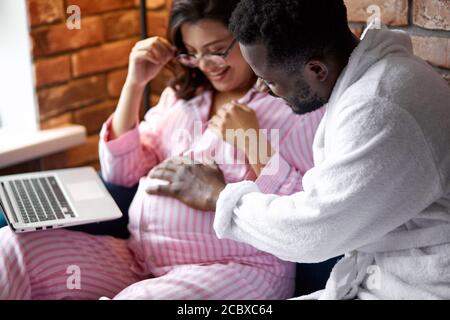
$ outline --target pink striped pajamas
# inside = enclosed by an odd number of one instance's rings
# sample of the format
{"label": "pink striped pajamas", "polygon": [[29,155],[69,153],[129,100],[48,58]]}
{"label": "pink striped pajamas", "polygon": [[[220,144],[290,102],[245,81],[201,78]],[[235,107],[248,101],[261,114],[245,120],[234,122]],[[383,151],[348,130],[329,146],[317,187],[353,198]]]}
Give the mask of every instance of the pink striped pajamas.
{"label": "pink striped pajamas", "polygon": [[[174,199],[146,194],[145,189],[149,182],[146,176],[150,169],[165,159],[180,155],[200,156],[206,154],[218,162],[227,183],[256,179],[248,163],[230,164],[223,161],[234,157],[236,150],[206,129],[212,98],[211,92],[206,92],[189,101],[177,100],[172,89],[166,89],[162,94],[159,104],[150,110],[143,121],[132,130],[115,140],[109,140],[112,116],[105,124],[101,132],[100,155],[103,176],[106,181],[123,186],[131,186],[139,182],[138,190],[129,210],[131,239],[121,240],[106,236],[95,236],[67,230],[54,230],[15,235],[7,228],[0,229],[0,299],[97,299],[104,296],[117,299],[283,299],[291,297],[294,289],[295,265],[278,259],[249,245],[228,240],[219,240],[213,229],[214,213],[195,210]],[[301,175],[313,166],[312,145],[315,131],[324,113],[324,109],[302,116],[295,116],[282,100],[252,89],[239,102],[250,106],[257,113],[261,129],[279,129],[279,151],[295,173],[283,178],[277,177],[280,183],[272,183],[275,177],[262,176],[255,180],[267,193],[288,194],[301,190]],[[271,143],[277,149],[276,140]]]}

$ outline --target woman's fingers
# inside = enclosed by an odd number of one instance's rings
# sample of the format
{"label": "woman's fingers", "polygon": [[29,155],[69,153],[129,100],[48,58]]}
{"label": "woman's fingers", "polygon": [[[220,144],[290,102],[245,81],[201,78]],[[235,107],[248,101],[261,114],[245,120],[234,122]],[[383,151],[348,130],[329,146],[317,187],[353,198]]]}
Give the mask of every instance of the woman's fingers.
{"label": "woman's fingers", "polygon": [[153,49],[151,50],[139,50],[139,52],[145,52],[148,56],[151,59],[155,61],[159,64],[164,64],[168,62],[172,57],[172,56],[166,54],[161,52],[159,49]]}
{"label": "woman's fingers", "polygon": [[159,64],[161,63],[157,60],[147,52],[143,51],[139,51],[132,54],[132,59],[135,61],[148,61],[151,63],[155,64]]}
{"label": "woman's fingers", "polygon": [[177,48],[170,43],[167,39],[160,37],[158,37],[158,39],[160,42],[160,43],[165,45],[167,49],[173,53],[178,50],[177,49]]}
{"label": "woman's fingers", "polygon": [[155,59],[161,63],[166,63],[172,59],[176,51],[175,47],[171,46],[169,42],[162,38],[155,37],[147,39],[138,42],[133,48],[132,52],[138,52],[143,51],[151,53],[152,58]]}
{"label": "woman's fingers", "polygon": [[234,100],[231,103],[232,106],[231,110],[238,111],[240,110],[248,112],[253,112],[253,109],[252,109],[248,106],[244,104],[241,104]]}
{"label": "woman's fingers", "polygon": [[167,39],[160,37],[152,37],[137,42],[134,47],[135,50],[145,49],[149,50],[152,46],[157,45],[165,47],[170,51],[176,51],[176,48],[170,44],[170,43]]}
{"label": "woman's fingers", "polygon": [[151,47],[152,52],[153,50],[157,56],[161,58],[168,59],[172,58],[174,55],[174,51],[168,46],[164,44],[156,42],[157,43],[154,43],[152,49]]}
{"label": "woman's fingers", "polygon": [[226,105],[217,111],[216,115],[217,115],[224,119],[227,119],[233,116],[236,111],[236,107],[231,104],[228,104]]}
{"label": "woman's fingers", "polygon": [[151,62],[152,63],[157,64],[161,64],[161,59],[158,59],[155,55],[153,51],[146,50],[142,49],[143,50],[136,50],[132,51],[131,56],[130,54],[130,59],[137,60],[146,60]]}

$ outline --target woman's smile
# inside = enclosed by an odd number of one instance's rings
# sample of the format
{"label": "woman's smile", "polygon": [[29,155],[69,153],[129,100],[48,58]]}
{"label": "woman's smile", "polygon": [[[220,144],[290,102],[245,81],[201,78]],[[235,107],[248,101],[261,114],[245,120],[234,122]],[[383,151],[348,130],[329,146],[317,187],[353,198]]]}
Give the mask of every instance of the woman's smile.
{"label": "woman's smile", "polygon": [[205,73],[210,80],[214,82],[220,82],[225,79],[225,78],[228,74],[228,72],[230,69],[230,67],[226,67],[226,68],[218,72],[213,72],[215,73],[209,72],[211,73]]}

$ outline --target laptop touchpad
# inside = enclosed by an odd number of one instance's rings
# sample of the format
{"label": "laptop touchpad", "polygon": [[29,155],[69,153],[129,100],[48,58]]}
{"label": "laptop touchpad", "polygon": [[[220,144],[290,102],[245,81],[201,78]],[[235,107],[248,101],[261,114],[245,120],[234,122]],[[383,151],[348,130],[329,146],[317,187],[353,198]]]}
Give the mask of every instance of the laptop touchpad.
{"label": "laptop touchpad", "polygon": [[104,191],[101,189],[95,181],[86,181],[88,182],[83,182],[67,184],[67,188],[69,191],[72,197],[75,201],[79,201],[90,200],[94,199],[103,198],[105,195]]}

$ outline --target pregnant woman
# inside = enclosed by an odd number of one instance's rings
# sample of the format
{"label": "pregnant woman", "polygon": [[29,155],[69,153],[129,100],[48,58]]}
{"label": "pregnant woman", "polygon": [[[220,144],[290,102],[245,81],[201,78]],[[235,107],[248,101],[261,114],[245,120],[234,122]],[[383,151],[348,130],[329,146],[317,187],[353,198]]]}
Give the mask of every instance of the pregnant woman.
{"label": "pregnant woman", "polygon": [[[211,118],[224,116],[233,108],[239,116],[238,127],[245,130],[251,128],[265,129],[266,135],[257,135],[258,146],[269,145],[268,151],[293,147],[282,143],[292,130],[304,132],[293,150],[283,151],[300,160],[300,172],[306,172],[313,164],[311,147],[315,131],[323,114],[322,110],[303,116],[302,122],[282,100],[256,89],[256,77],[241,55],[240,49],[227,28],[228,21],[238,0],[175,0],[171,11],[169,40],[156,37],[137,42],[130,55],[129,72],[116,110],[106,122],[100,134],[100,159],[104,181],[124,186],[131,186],[139,182],[138,190],[129,210],[131,239],[124,240],[106,236],[96,236],[70,230],[55,230],[16,235],[7,228],[1,228],[0,234],[0,299],[97,299],[103,297],[119,299],[285,299],[293,296],[295,268],[293,263],[285,262],[245,244],[217,238],[213,229],[213,213],[200,211],[186,206],[177,199],[147,194],[146,189],[154,182],[146,176],[154,167],[166,160],[181,156],[200,161],[210,160],[217,163],[227,183],[248,180],[258,180],[258,174],[265,163],[243,145],[239,148],[217,136],[208,126]],[[171,84],[162,94],[159,103],[146,114],[144,121],[139,122],[140,104],[146,84],[157,76],[168,62],[174,67],[176,77]],[[291,193],[302,189],[299,181],[285,181],[274,193]]]}

